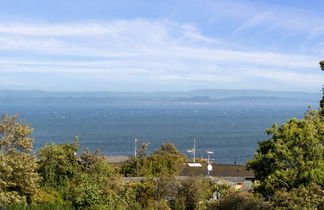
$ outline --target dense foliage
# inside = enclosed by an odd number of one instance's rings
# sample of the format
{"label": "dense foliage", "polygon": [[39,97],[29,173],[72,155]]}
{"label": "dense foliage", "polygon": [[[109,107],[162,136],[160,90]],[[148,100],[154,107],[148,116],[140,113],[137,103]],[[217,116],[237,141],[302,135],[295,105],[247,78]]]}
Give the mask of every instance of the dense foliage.
{"label": "dense foliage", "polygon": [[323,118],[316,110],[311,110],[306,113],[304,119],[298,120],[294,118],[289,120],[280,127],[276,124],[266,132],[273,137],[267,141],[259,143],[259,147],[253,159],[248,162],[248,167],[254,170],[257,179],[260,180],[260,185],[254,189],[265,196],[270,196],[279,189],[291,190],[294,188],[304,187],[314,183],[320,185],[324,185],[324,149],[323,145],[324,141],[324,123]]}
{"label": "dense foliage", "polygon": [[58,145],[56,144],[46,145],[38,151],[38,160],[39,166],[38,170],[39,174],[43,177],[41,184],[45,187],[54,187],[58,188],[61,187],[65,187],[71,179],[75,177],[78,173],[79,169],[78,157],[76,153],[79,147],[78,143],[77,138],[73,144],[64,144]]}
{"label": "dense foliage", "polygon": [[161,144],[161,148],[156,150],[153,154],[146,154],[146,150],[148,145],[147,143],[143,143],[139,151],[139,157],[135,158],[131,158],[123,165],[122,170],[122,174],[127,177],[156,177],[166,175],[175,175],[178,171],[176,163],[182,163],[187,161],[186,156],[179,152],[176,148],[174,144],[170,143]]}
{"label": "dense foliage", "polygon": [[277,191],[274,195],[272,199],[272,206],[277,209],[317,209],[321,210],[324,209],[324,193],[323,186],[315,185],[316,184],[311,184],[311,185],[307,187],[295,188],[290,191],[285,190],[279,191]]}
{"label": "dense foliage", "polygon": [[37,167],[36,158],[31,154],[32,148],[32,143],[34,139],[27,137],[32,133],[32,129],[28,125],[24,125],[17,121],[18,115],[12,116],[3,115],[0,121],[0,206],[12,203],[20,203],[26,202],[30,203],[32,195],[34,194],[38,186],[39,176],[37,172],[36,173]]}
{"label": "dense foliage", "polygon": [[250,193],[239,192],[237,191],[231,190],[227,190],[223,195],[222,199],[220,201],[216,202],[212,202],[207,205],[207,209],[210,210],[222,210],[226,209],[235,210],[269,210],[273,209],[271,203],[267,202],[264,201],[262,197],[256,196]]}

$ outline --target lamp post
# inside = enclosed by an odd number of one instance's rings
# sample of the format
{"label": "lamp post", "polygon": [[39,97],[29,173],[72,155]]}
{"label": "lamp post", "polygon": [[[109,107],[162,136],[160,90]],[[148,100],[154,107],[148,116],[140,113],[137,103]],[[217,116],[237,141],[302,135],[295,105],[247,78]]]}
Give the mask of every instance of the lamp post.
{"label": "lamp post", "polygon": [[212,171],[212,166],[209,162],[211,153],[212,154],[214,154],[214,152],[206,150],[208,151],[206,151],[207,155],[207,163],[208,165],[207,166],[208,176],[210,176],[210,171]]}

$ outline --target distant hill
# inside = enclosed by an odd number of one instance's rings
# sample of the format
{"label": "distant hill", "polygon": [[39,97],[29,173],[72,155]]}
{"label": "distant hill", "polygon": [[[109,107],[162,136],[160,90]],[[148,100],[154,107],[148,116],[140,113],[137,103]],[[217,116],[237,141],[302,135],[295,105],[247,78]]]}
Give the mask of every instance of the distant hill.
{"label": "distant hill", "polygon": [[321,97],[321,93],[286,91],[247,90],[233,90],[211,89],[207,89],[205,90],[197,90],[182,92],[114,92],[110,91],[92,92],[52,92],[36,90],[25,91],[17,90],[0,90],[0,103],[3,104],[63,104],[89,104],[96,103],[100,104],[115,103],[305,103],[312,104],[319,101]]}

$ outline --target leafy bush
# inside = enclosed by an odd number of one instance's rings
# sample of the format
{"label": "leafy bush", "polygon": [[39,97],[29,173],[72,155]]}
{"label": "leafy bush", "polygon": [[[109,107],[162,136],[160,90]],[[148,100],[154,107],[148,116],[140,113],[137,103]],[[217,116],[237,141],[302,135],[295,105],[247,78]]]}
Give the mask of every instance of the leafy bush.
{"label": "leafy bush", "polygon": [[48,188],[38,188],[35,193],[32,197],[32,203],[35,204],[53,203],[59,204],[63,204],[64,202],[62,197],[60,193],[54,189]]}
{"label": "leafy bush", "polygon": [[292,209],[290,210],[297,209],[324,209],[324,191],[322,187],[318,185],[312,185],[308,187],[297,188],[293,189],[289,192],[285,190],[281,191],[277,191],[273,197],[271,199],[272,204],[274,208],[281,209]]}
{"label": "leafy bush", "polygon": [[207,204],[207,209],[210,210],[225,210],[223,209],[232,210],[268,210],[272,209],[271,205],[268,203],[264,202],[263,198],[255,196],[249,193],[244,193],[232,190],[229,190],[225,193],[224,193],[219,201],[214,201]]}

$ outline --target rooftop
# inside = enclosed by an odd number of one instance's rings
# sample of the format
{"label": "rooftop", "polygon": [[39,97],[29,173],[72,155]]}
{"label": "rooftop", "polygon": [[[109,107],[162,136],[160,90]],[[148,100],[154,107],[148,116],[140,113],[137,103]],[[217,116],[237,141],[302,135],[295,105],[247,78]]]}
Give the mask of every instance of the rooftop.
{"label": "rooftop", "polygon": [[[224,164],[212,163],[212,171],[210,171],[210,176],[219,177],[239,177],[250,178],[254,178],[254,172],[246,169],[245,165],[240,165]],[[191,167],[184,163],[179,166],[179,168],[181,168],[179,176],[192,176],[207,175],[208,173],[207,168],[207,164],[206,163],[202,163],[202,167]]]}

